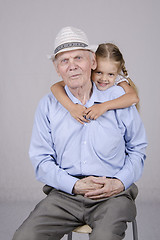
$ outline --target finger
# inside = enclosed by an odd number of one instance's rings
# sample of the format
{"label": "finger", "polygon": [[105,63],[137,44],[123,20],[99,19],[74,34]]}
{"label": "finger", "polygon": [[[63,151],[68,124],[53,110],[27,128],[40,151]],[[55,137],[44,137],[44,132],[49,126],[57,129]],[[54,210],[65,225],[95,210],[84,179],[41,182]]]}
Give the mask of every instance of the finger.
{"label": "finger", "polygon": [[94,116],[94,120],[95,120],[100,116],[96,115]]}
{"label": "finger", "polygon": [[92,196],[91,196],[87,198],[94,199],[100,199],[108,197],[110,197],[105,194],[100,194],[102,195]]}
{"label": "finger", "polygon": [[93,113],[90,118],[91,119],[92,117],[92,120],[96,120],[100,115],[95,113]]}
{"label": "finger", "polygon": [[87,117],[85,118],[93,120],[94,118],[94,116],[92,112],[91,112],[85,116]]}
{"label": "finger", "polygon": [[90,122],[88,118],[87,120],[83,115],[81,118],[80,116],[80,120],[87,123]]}
{"label": "finger", "polygon": [[91,108],[86,108],[86,109],[84,112],[86,116],[91,110]]}
{"label": "finger", "polygon": [[84,123],[80,118],[76,118],[76,120],[82,124],[84,124]]}
{"label": "finger", "polygon": [[88,117],[89,118],[87,119],[94,120],[92,116]]}
{"label": "finger", "polygon": [[94,120],[94,116],[92,114],[89,118],[89,119]]}
{"label": "finger", "polygon": [[83,116],[75,119],[82,124],[84,124],[84,122],[89,123],[90,122],[87,118],[86,120]]}
{"label": "finger", "polygon": [[[90,111],[89,111],[85,113],[86,117],[86,118],[90,118],[90,117],[92,113],[91,109]],[[87,108],[87,110],[88,110],[88,109]]]}
{"label": "finger", "polygon": [[103,177],[94,178],[93,181],[95,183],[104,185],[106,183],[107,179],[105,176]]}
{"label": "finger", "polygon": [[95,196],[88,197],[88,198],[93,199],[98,199],[107,198],[112,196],[115,195],[114,193],[110,192],[111,193],[106,193]]}
{"label": "finger", "polygon": [[85,196],[90,198],[91,197],[98,196],[99,195],[103,195],[104,193],[103,188],[99,188],[101,189],[95,189],[97,190],[87,192],[85,195]]}

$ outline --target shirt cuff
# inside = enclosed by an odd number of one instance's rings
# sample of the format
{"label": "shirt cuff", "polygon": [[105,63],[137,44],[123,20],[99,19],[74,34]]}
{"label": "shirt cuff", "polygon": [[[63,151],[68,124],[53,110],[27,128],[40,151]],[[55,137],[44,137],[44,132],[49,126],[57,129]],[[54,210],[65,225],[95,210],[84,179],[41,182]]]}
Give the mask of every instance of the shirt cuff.
{"label": "shirt cuff", "polygon": [[68,174],[63,175],[65,174],[61,175],[58,182],[59,182],[59,190],[61,190],[72,195],[73,195],[73,188],[75,184],[79,179]]}
{"label": "shirt cuff", "polygon": [[121,171],[119,172],[115,175],[114,174],[114,178],[116,178],[120,180],[123,184],[125,188],[125,190],[129,188],[134,182],[134,177],[132,173],[131,175],[129,171],[127,174],[126,171],[124,172]]}

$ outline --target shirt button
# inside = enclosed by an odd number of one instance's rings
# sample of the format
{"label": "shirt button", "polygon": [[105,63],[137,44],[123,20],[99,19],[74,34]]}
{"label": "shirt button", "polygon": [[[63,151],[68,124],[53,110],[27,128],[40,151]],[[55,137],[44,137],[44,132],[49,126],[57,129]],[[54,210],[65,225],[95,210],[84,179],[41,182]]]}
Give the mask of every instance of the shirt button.
{"label": "shirt button", "polygon": [[85,144],[88,142],[84,141],[84,145]]}

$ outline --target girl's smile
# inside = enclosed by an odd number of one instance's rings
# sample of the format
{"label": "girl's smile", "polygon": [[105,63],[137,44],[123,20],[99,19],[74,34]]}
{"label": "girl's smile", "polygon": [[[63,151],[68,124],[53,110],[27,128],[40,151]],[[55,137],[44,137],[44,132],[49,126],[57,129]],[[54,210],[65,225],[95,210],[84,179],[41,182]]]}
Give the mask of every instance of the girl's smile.
{"label": "girl's smile", "polygon": [[112,60],[110,60],[106,58],[101,57],[97,57],[97,66],[96,70],[93,71],[92,75],[92,79],[95,83],[98,89],[101,90],[105,90],[114,85],[116,77],[117,77],[119,68],[119,64],[116,62]]}

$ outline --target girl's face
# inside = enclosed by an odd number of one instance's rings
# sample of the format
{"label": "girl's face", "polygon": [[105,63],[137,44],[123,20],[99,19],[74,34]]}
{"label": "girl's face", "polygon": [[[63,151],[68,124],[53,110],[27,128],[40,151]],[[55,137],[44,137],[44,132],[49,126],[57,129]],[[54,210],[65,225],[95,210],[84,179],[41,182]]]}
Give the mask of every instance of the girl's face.
{"label": "girl's face", "polygon": [[92,73],[92,79],[95,83],[98,89],[103,91],[114,85],[115,81],[116,78],[119,72],[118,73],[119,68],[119,64],[116,62],[112,60],[106,58],[98,57],[97,58],[97,67]]}

